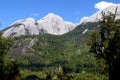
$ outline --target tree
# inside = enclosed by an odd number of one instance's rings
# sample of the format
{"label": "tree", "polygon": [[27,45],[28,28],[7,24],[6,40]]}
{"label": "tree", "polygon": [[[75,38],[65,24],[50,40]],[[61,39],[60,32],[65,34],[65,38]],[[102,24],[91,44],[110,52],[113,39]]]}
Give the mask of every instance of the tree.
{"label": "tree", "polygon": [[10,37],[6,37],[6,38],[2,36],[2,34],[0,31],[0,80],[13,80],[14,79],[16,75],[18,75],[19,72],[17,67],[15,63],[16,62],[11,61],[10,58],[9,59],[6,55],[8,54],[10,47],[13,43],[13,39]]}
{"label": "tree", "polygon": [[96,54],[94,55],[98,58],[96,59],[104,59],[106,67],[108,65],[109,76],[109,80],[120,80],[120,70],[118,71],[115,70],[120,68],[117,67],[120,67],[119,65],[120,65],[120,40],[119,42],[120,38],[119,33],[120,33],[120,29],[119,24],[120,26],[119,20],[117,20],[115,19],[117,14],[116,15],[117,11],[117,9],[116,7],[115,14],[110,13],[106,14],[103,11],[102,14],[102,21],[101,19],[98,23],[100,27],[100,30],[96,31],[93,31],[91,35],[91,45],[90,52],[94,54]]}
{"label": "tree", "polygon": [[109,47],[111,56],[114,56],[112,58],[110,67],[111,67],[109,71],[110,71],[109,74],[110,72],[109,76],[110,74],[110,79],[113,80],[120,80],[120,29],[119,29],[115,32],[114,37],[111,41]]}

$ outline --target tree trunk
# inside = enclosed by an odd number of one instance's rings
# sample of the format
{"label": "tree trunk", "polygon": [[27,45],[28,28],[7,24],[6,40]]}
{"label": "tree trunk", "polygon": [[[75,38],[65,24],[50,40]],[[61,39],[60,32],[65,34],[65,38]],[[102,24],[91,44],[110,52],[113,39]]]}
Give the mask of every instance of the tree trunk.
{"label": "tree trunk", "polygon": [[113,66],[109,65],[109,80],[120,80],[120,59],[116,59],[113,63]]}

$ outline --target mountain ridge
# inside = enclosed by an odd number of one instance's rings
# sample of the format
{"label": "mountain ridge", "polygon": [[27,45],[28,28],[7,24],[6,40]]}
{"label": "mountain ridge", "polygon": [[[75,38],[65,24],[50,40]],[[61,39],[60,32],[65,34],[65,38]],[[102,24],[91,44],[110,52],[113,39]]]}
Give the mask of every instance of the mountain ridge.
{"label": "mountain ridge", "polygon": [[19,20],[15,22],[10,26],[7,28],[3,30],[3,36],[12,36],[14,37],[24,35],[30,35],[28,34],[33,35],[38,35],[42,33],[46,33],[56,35],[61,35],[66,33],[74,29],[76,25],[71,22],[64,21],[61,17],[55,14],[51,13],[49,13],[49,14],[37,21],[35,19],[31,18],[23,19],[24,20]]}
{"label": "mountain ridge", "polygon": [[[118,13],[119,15],[120,11],[120,4],[115,4],[113,5],[112,5],[102,10],[100,10],[92,15],[88,17],[83,17],[85,18],[81,19],[80,24],[84,24],[88,22],[96,22],[100,20],[101,20],[102,16],[102,12],[106,13],[107,15],[109,11],[110,13],[114,14],[117,7],[117,15]],[[120,19],[120,16],[118,15],[117,16],[116,19]]]}
{"label": "mountain ridge", "polygon": [[[92,23],[96,22],[95,23],[101,19],[102,18],[102,14],[100,13],[104,12],[106,13],[111,12],[113,14],[115,13],[116,7],[118,7],[117,12],[117,14],[119,14],[120,12],[120,4],[115,4],[113,5],[112,5],[106,8],[95,13],[89,17],[88,17],[85,19],[81,19],[80,23],[75,24],[71,22],[65,21],[59,16],[53,13],[49,13],[49,14],[42,18],[37,21],[35,19],[31,18],[23,19],[24,20],[19,20],[14,23],[9,27],[3,30],[3,36],[11,36],[16,37],[14,36],[29,35],[37,35],[45,33],[55,35],[62,35],[71,31],[75,29],[75,28],[80,26],[80,25],[82,26],[87,24],[88,25],[87,23]],[[85,33],[90,30],[86,27],[83,31],[82,33]],[[120,19],[120,15],[118,15],[117,16],[116,19]]]}

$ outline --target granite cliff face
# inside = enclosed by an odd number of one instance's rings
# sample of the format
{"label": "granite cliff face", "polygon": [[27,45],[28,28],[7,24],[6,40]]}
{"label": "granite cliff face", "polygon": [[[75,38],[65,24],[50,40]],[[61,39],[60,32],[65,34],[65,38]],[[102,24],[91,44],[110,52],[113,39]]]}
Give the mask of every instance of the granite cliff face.
{"label": "granite cliff face", "polygon": [[[104,9],[97,12],[91,16],[89,17],[83,17],[85,18],[81,19],[80,24],[85,23],[83,24],[90,22],[96,22],[102,18],[102,14],[100,13],[105,12],[106,14],[110,12],[110,13],[114,14],[117,7],[117,14],[116,19],[120,19],[120,4],[115,4],[113,5],[112,5]],[[118,16],[118,14],[119,14],[119,15]]]}
{"label": "granite cliff face", "polygon": [[[29,35],[37,35],[47,33],[47,34],[58,35],[62,35],[75,29],[78,25],[78,24],[75,24],[71,22],[65,21],[59,16],[53,13],[49,13],[49,14],[37,21],[32,18],[28,18],[23,20],[20,20],[15,22],[10,26],[7,28],[3,30],[3,36],[11,36],[16,37],[14,36]],[[120,19],[120,4],[115,4],[113,5],[112,5],[104,9],[97,12],[91,16],[89,17],[82,18],[79,24],[79,25],[85,25],[89,23],[95,23],[101,19],[102,19],[102,14],[100,13],[105,12],[107,15],[109,11],[110,13],[114,14],[117,7],[117,14],[116,19]],[[90,30],[87,28],[85,28],[82,33],[84,34],[85,33]]]}
{"label": "granite cliff face", "polygon": [[52,13],[49,13],[48,15],[37,21],[32,18],[29,18],[22,20],[17,21],[10,26],[4,30],[3,31],[3,36],[11,36],[16,37],[14,36],[29,35],[38,35],[42,33],[46,33],[56,35],[61,35],[66,33],[74,29],[76,25],[70,22],[65,21],[59,16]]}

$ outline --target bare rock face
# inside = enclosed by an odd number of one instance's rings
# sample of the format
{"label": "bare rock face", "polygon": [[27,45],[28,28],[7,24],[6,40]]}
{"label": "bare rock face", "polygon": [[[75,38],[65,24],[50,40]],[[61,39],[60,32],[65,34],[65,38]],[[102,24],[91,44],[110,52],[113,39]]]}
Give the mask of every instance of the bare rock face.
{"label": "bare rock face", "polygon": [[118,7],[117,12],[117,14],[116,19],[120,19],[120,4],[115,4],[113,5],[112,5],[104,9],[97,12],[91,16],[90,17],[86,17],[82,19],[81,18],[80,24],[84,24],[90,22],[96,22],[102,18],[102,14],[100,13],[105,12],[106,14],[110,12],[110,13],[114,14],[116,9],[116,7]]}
{"label": "bare rock face", "polygon": [[56,35],[61,35],[66,33],[72,30],[76,27],[76,25],[70,22],[65,21],[59,16],[52,13],[49,13],[48,15],[37,21],[32,18],[29,18],[22,20],[17,21],[10,26],[4,30],[3,31],[3,36],[12,36],[14,37],[24,35],[38,35],[42,33],[46,33]]}
{"label": "bare rock face", "polygon": [[5,29],[3,33],[3,36],[14,36],[12,37],[18,36],[31,34],[30,35],[36,34],[37,36],[39,34],[39,30],[36,24],[38,23],[32,18],[28,18],[24,20],[15,21],[17,22],[13,23],[10,27],[7,28],[9,29]]}
{"label": "bare rock face", "polygon": [[32,48],[36,43],[38,40],[37,38],[24,38],[26,39],[15,40],[15,43],[13,47],[10,51],[9,55],[15,55],[13,56],[14,58],[16,54],[17,55],[21,56],[22,55],[26,56],[29,55],[35,56],[35,52],[33,48]]}
{"label": "bare rock face", "polygon": [[[29,18],[22,20],[17,21],[7,28],[3,30],[3,36],[12,36],[14,37],[24,35],[37,35],[46,33],[54,35],[61,35],[73,30],[74,29],[78,26],[77,25],[72,23],[73,22],[69,22],[65,21],[59,16],[53,13],[49,13],[49,14],[37,21],[32,18]],[[80,23],[78,24],[82,25],[80,24],[85,24],[91,22],[96,22],[101,19],[102,19],[102,14],[100,13],[104,12],[106,13],[111,12],[113,14],[115,13],[116,7],[118,7],[117,12],[117,14],[116,19],[120,19],[120,4],[116,4],[112,5],[104,9],[99,11],[92,15],[92,16],[81,19]],[[85,33],[84,31],[83,33]]]}
{"label": "bare rock face", "polygon": [[64,21],[61,17],[52,13],[49,13],[48,15],[38,21],[39,28],[47,31],[45,32],[48,33],[56,35],[60,35],[68,32],[74,29],[75,28],[75,24],[72,24],[74,23]]}

